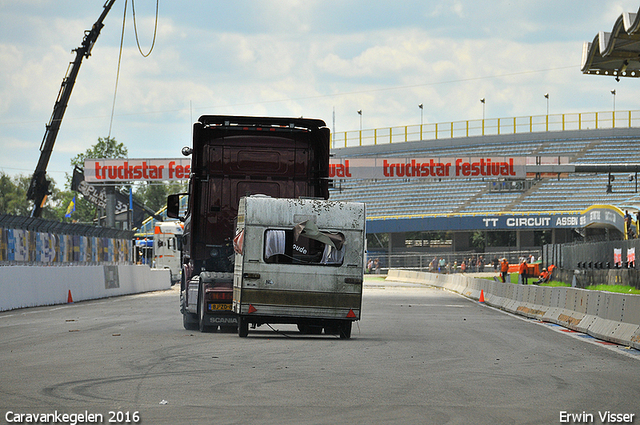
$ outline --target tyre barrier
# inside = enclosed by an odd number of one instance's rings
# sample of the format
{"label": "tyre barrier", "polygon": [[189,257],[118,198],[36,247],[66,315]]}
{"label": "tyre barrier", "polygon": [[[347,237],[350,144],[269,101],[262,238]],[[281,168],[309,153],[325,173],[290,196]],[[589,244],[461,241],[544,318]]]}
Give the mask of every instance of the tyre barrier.
{"label": "tyre barrier", "polygon": [[640,349],[640,295],[614,293],[566,287],[546,287],[505,283],[470,277],[463,274],[449,275],[390,269],[386,279],[430,285],[446,289],[472,299],[478,300],[482,291],[486,304],[516,314],[535,319],[560,325],[567,328],[581,332],[602,340]]}
{"label": "tyre barrier", "polygon": [[71,301],[79,301],[168,289],[171,287],[171,280],[170,269],[151,269],[147,266],[141,265],[93,265],[89,266],[0,266],[0,290],[2,294],[0,298],[0,312],[19,308],[61,304]]}

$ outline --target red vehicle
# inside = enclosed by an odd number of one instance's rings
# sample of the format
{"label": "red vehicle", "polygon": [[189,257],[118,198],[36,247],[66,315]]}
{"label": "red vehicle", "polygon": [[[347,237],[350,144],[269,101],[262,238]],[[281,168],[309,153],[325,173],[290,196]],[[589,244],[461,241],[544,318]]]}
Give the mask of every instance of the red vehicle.
{"label": "red vehicle", "polygon": [[219,327],[223,330],[236,332],[238,320],[232,310],[234,258],[233,244],[239,200],[244,196],[262,194],[277,198],[297,198],[304,197],[328,199],[330,132],[324,121],[313,119],[233,116],[212,116],[204,115],[194,124],[193,146],[182,150],[184,155],[192,155],[191,175],[189,183],[187,212],[180,217],[179,199],[182,194],[172,195],[168,197],[167,216],[184,220],[183,249],[183,270],[181,284],[180,309],[183,315],[183,324],[186,329],[215,330]]}

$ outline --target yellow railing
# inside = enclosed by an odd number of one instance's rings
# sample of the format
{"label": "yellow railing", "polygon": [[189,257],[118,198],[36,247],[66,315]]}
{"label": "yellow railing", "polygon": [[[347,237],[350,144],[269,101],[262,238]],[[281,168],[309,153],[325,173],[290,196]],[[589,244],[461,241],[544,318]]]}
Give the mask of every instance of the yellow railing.
{"label": "yellow railing", "polygon": [[633,111],[614,111],[558,114],[504,118],[498,118],[412,125],[362,130],[339,132],[332,134],[332,148],[339,148],[423,140],[431,140],[466,137],[523,133],[596,129],[640,127],[640,110]]}

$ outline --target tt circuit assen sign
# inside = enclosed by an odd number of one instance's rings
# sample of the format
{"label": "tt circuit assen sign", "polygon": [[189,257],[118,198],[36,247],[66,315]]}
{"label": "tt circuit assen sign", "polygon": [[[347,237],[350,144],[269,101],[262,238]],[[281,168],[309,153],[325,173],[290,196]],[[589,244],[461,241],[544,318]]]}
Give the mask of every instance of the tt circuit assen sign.
{"label": "tt circuit assen sign", "polygon": [[495,157],[491,158],[481,157],[414,158],[409,158],[354,158],[350,159],[336,158],[331,160],[329,177],[333,179],[382,179],[405,178],[517,178],[526,178],[526,157]]}
{"label": "tt circuit assen sign", "polygon": [[437,216],[409,217],[398,216],[390,217],[367,217],[367,233],[405,232],[420,229],[431,231],[448,231],[454,229],[458,231],[492,230],[543,230],[557,228],[581,228],[584,221],[580,213],[572,213],[524,214],[485,215],[481,214],[452,216],[447,214]]}
{"label": "tt circuit assen sign", "polygon": [[191,159],[188,158],[180,159],[85,159],[84,168],[85,181],[94,183],[117,182],[156,181],[188,180],[190,176]]}
{"label": "tt circuit assen sign", "polygon": [[616,207],[607,205],[594,205],[581,212],[519,213],[456,215],[445,214],[441,215],[406,217],[408,216],[379,217],[371,216],[367,217],[367,233],[403,232],[414,231],[418,229],[429,231],[448,231],[454,229],[458,231],[489,230],[542,230],[551,229],[597,227],[618,229],[621,233],[625,233],[624,220],[624,213]]}

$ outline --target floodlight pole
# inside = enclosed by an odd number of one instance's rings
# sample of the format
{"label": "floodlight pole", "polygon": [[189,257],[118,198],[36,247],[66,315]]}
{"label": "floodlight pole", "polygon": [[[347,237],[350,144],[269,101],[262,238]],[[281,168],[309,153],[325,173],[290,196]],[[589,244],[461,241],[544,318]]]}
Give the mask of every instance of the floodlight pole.
{"label": "floodlight pole", "polygon": [[615,113],[616,108],[615,106],[616,90],[614,89],[615,90],[611,90],[611,93],[613,97],[613,112]]}
{"label": "floodlight pole", "polygon": [[486,102],[485,98],[481,98],[480,101],[482,104],[483,113],[482,116],[482,134],[484,137],[485,117],[485,108]]}
{"label": "floodlight pole", "polygon": [[357,111],[357,112],[359,116],[360,124],[359,139],[359,143],[361,147],[362,143],[362,111],[361,109]]}
{"label": "floodlight pole", "polygon": [[420,140],[422,140],[423,130],[423,103],[420,103],[418,106],[420,110]]}
{"label": "floodlight pole", "polygon": [[544,96],[546,99],[546,114],[548,117],[549,113],[549,93],[545,93]]}

